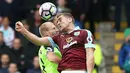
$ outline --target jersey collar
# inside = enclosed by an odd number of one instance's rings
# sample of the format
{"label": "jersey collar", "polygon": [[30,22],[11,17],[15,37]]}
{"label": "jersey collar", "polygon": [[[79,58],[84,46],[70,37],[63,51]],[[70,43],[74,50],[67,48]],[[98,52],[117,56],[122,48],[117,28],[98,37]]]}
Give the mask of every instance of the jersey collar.
{"label": "jersey collar", "polygon": [[76,26],[73,30],[68,33],[70,33],[74,31],[75,30],[79,30],[81,28],[78,26]]}

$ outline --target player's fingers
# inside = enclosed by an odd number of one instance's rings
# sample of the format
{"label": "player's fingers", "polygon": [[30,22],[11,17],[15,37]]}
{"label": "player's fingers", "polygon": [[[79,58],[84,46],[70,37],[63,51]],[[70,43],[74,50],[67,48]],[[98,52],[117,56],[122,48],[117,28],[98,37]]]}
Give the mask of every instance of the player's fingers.
{"label": "player's fingers", "polygon": [[15,24],[17,24],[15,25],[19,24],[20,21],[17,21]]}
{"label": "player's fingers", "polygon": [[20,27],[18,21],[15,25],[15,30],[18,30]]}
{"label": "player's fingers", "polygon": [[19,28],[16,24],[15,29],[19,29],[20,27]]}
{"label": "player's fingers", "polygon": [[23,26],[23,25],[19,20],[17,23],[16,21],[16,26]]}
{"label": "player's fingers", "polygon": [[18,29],[19,28],[17,24],[15,25],[15,29]]}
{"label": "player's fingers", "polygon": [[14,29],[17,31],[19,31],[19,29],[17,28]]}
{"label": "player's fingers", "polygon": [[18,28],[15,28],[15,30],[18,30]]}

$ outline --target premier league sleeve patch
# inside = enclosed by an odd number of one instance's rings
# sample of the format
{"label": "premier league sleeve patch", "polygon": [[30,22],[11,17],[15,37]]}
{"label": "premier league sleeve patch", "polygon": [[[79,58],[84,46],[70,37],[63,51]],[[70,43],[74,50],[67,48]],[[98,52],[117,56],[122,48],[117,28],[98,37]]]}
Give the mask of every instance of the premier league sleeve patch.
{"label": "premier league sleeve patch", "polygon": [[47,51],[50,52],[48,51],[52,52],[55,50],[51,47],[47,47]]}
{"label": "premier league sleeve patch", "polygon": [[80,31],[76,31],[78,32],[74,32],[74,36],[79,36],[80,35]]}

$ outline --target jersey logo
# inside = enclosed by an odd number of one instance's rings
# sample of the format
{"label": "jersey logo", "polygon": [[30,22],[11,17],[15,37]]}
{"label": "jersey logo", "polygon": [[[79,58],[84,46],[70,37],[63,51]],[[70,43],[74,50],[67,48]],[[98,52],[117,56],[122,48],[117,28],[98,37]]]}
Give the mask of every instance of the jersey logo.
{"label": "jersey logo", "polygon": [[73,41],[73,37],[70,37],[66,39],[66,42],[69,43]]}
{"label": "jersey logo", "polygon": [[74,32],[74,36],[76,36],[80,35],[80,31],[76,32]]}
{"label": "jersey logo", "polygon": [[62,49],[68,48],[73,45],[78,43],[76,42],[78,41],[74,41],[72,42],[68,43],[62,47],[64,48]]}

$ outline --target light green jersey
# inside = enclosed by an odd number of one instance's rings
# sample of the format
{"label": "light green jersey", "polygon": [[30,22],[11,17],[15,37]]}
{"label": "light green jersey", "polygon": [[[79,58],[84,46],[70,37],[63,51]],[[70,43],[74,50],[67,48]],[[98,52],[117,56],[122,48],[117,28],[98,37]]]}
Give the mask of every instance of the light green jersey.
{"label": "light green jersey", "polygon": [[57,56],[61,57],[61,54],[57,48],[54,48],[41,46],[39,50],[38,56],[39,54],[39,60],[41,71],[44,73],[59,73],[57,69],[58,65],[59,64],[54,63],[49,61],[47,57],[47,52],[50,51],[54,52]]}

